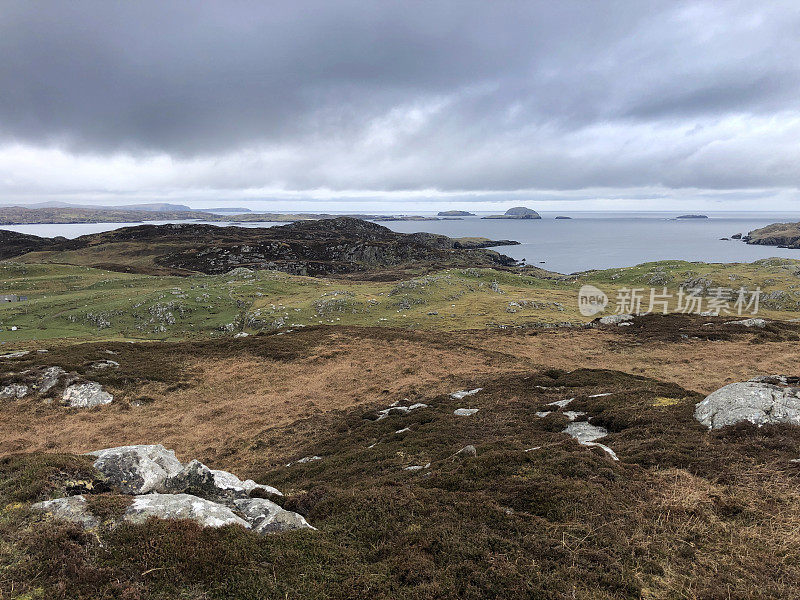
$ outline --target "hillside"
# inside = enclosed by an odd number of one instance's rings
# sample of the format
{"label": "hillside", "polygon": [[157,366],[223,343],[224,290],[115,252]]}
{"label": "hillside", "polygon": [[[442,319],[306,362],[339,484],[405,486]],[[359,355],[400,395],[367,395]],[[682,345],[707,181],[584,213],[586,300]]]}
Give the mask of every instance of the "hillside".
{"label": "hillside", "polygon": [[[792,426],[740,426],[709,432],[693,419],[694,404],[716,387],[763,371],[790,370],[797,360],[797,326],[776,326],[770,339],[756,342],[761,334],[742,328],[713,343],[702,339],[704,319],[657,318],[636,322],[639,334],[613,329],[437,333],[368,328],[316,328],[228,341],[169,344],[100,343],[63,346],[0,362],[0,382],[23,381],[26,373],[53,366],[100,383],[115,396],[113,403],[87,411],[44,403],[37,395],[0,403],[0,532],[2,536],[0,595],[21,598],[249,599],[254,598],[544,598],[549,599],[718,598],[719,589],[736,590],[735,598],[789,598],[800,585],[793,523],[800,517],[796,459],[800,433]],[[282,490],[281,507],[301,513],[315,529],[260,536],[237,525],[203,528],[193,522],[154,519],[142,524],[117,523],[132,499],[120,495],[80,452],[143,442],[161,442],[185,462],[192,458]],[[29,509],[33,502],[81,492],[98,524],[93,532]],[[609,430],[602,441],[620,460],[597,447],[582,446],[565,432],[574,412]],[[686,333],[668,341],[658,333],[667,327]],[[759,368],[747,361],[758,342]],[[453,414],[464,406],[477,411],[469,417]],[[110,357],[119,367],[97,370]],[[479,390],[466,397],[450,395],[459,390]],[[553,404],[571,399],[568,410]],[[378,412],[396,406],[384,419]]]}
{"label": "hillside", "polygon": [[284,226],[267,228],[225,227],[203,224],[142,225],[82,236],[72,240],[55,241],[43,238],[13,236],[14,244],[3,257],[33,263],[43,262],[95,266],[117,271],[183,275],[191,273],[220,274],[238,267],[278,270],[301,275],[333,275],[365,273],[386,277],[391,273],[412,269],[417,271],[454,266],[481,267],[509,267],[517,264],[513,259],[484,248],[489,245],[516,243],[506,240],[495,242],[472,239],[463,242],[443,236],[423,233],[401,234],[375,223],[346,217],[298,222]]}

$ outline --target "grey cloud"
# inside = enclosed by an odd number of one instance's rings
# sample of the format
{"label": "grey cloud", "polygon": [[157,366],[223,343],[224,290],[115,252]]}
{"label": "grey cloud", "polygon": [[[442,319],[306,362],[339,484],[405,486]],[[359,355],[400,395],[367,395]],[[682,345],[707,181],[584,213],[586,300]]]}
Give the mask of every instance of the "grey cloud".
{"label": "grey cloud", "polygon": [[[648,186],[730,188],[800,185],[797,147],[781,137],[780,122],[760,135],[745,135],[725,119],[785,119],[789,129],[799,109],[800,10],[795,3],[663,1],[555,2],[154,2],[113,3],[99,0],[67,2],[4,2],[0,22],[0,142],[42,147],[56,146],[78,157],[125,153],[138,157],[169,154],[178,165],[164,186],[230,189],[278,185],[288,189],[461,190],[564,189]],[[176,172],[196,160],[208,161],[205,169]],[[415,106],[422,114],[413,124]]]}

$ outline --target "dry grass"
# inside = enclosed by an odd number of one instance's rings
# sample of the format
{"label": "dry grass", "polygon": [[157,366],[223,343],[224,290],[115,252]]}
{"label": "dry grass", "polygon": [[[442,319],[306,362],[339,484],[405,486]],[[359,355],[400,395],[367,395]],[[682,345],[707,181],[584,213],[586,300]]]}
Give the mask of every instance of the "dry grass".
{"label": "dry grass", "polygon": [[[35,400],[5,404],[0,410],[0,453],[43,451],[84,452],[104,447],[129,444],[159,443],[176,450],[179,459],[197,458],[211,464],[245,470],[252,466],[236,450],[257,440],[263,432],[323,413],[361,405],[370,408],[385,406],[401,398],[450,392],[461,383],[496,371],[500,362],[496,354],[478,349],[453,351],[423,335],[404,340],[391,340],[334,333],[301,357],[291,361],[255,355],[246,351],[222,357],[194,357],[181,366],[180,379],[186,379],[189,385],[171,386],[165,382],[147,381],[119,388],[109,387],[119,402],[93,411],[68,411],[59,407],[45,407]],[[130,402],[144,397],[153,400],[140,406],[130,406]],[[171,360],[167,350],[162,360]]]}

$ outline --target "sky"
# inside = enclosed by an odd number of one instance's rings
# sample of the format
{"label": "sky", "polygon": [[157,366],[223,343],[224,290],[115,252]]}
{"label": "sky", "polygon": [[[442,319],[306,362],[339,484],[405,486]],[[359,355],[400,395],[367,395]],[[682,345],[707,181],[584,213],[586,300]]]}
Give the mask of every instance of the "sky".
{"label": "sky", "polygon": [[800,210],[800,2],[601,0],[519,1],[266,1],[150,2],[0,0],[0,203],[69,202],[111,204],[164,201],[200,206],[243,206],[258,210],[380,210],[402,212],[456,208],[492,210],[523,204],[542,210],[792,210]]}

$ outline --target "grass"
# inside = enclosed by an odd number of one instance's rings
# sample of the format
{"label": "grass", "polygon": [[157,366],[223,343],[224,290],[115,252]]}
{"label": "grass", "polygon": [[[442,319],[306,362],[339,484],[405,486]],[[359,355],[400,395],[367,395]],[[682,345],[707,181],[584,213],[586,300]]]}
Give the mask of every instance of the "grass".
{"label": "grass", "polygon": [[[286,491],[285,506],[302,511],[319,530],[261,538],[237,528],[202,529],[191,523],[159,521],[103,529],[99,539],[67,525],[46,525],[18,506],[4,524],[5,551],[0,557],[0,592],[54,598],[226,599],[249,598],[645,598],[791,598],[800,584],[800,565],[794,552],[800,503],[796,482],[800,469],[791,465],[800,436],[792,427],[741,427],[710,434],[693,421],[692,410],[698,395],[679,386],[607,370],[549,371],[483,376],[474,381],[485,389],[468,400],[479,412],[471,417],[455,417],[451,411],[465,403],[440,393],[424,397],[430,407],[376,421],[365,419],[363,408],[335,410],[272,429],[248,450],[254,477]],[[536,418],[533,413],[562,397],[576,397],[570,408],[585,411],[612,431],[605,441],[622,459],[614,463],[601,450],[582,447],[560,432],[564,417]],[[21,488],[7,484],[23,462],[55,464],[66,459],[33,453],[0,463],[0,500],[4,503]],[[273,441],[291,438],[299,445],[272,457]],[[285,462],[304,454],[320,454],[321,461],[285,467]],[[475,458],[454,458],[455,452],[469,442],[478,449]],[[122,508],[103,498],[95,503],[108,515]],[[679,403],[654,408],[658,398],[682,398]],[[409,473],[403,467],[428,462],[431,468]],[[22,497],[39,497],[39,484]],[[305,435],[313,425],[318,435]]]}
{"label": "grass", "polygon": [[[800,307],[800,262],[786,259],[771,259],[751,264],[711,264],[668,261],[561,277],[496,271],[488,269],[452,269],[403,281],[389,282],[358,281],[303,277],[268,271],[217,276],[174,277],[120,273],[70,265],[0,263],[0,292],[26,294],[29,302],[0,304],[0,343],[16,343],[65,338],[80,339],[173,340],[231,336],[236,333],[319,325],[383,326],[445,331],[507,327],[526,327],[567,322],[580,325],[592,319],[579,314],[576,293],[581,285],[592,284],[606,291],[613,304],[621,287],[644,289],[645,300],[642,310],[647,310],[649,289],[666,287],[673,296],[680,286],[712,289],[718,287],[755,289],[759,285],[763,292],[759,315],[769,318],[793,318]],[[676,309],[674,296],[669,309]]]}

